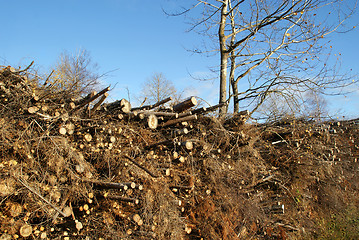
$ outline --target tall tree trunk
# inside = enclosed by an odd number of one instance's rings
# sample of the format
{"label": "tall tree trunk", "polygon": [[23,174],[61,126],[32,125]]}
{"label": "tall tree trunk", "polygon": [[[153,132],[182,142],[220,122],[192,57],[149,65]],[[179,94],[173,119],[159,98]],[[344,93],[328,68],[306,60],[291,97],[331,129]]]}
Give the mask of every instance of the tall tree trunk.
{"label": "tall tree trunk", "polygon": [[[238,113],[239,112],[239,108],[238,91],[238,86],[235,80],[235,75],[236,57],[234,52],[233,50],[230,54],[230,71],[229,80],[232,88],[233,100],[234,104],[234,108],[233,109],[234,113]],[[230,92],[229,94],[231,94]]]}
{"label": "tall tree trunk", "polygon": [[239,111],[239,107],[238,92],[238,85],[234,82],[236,81],[232,81],[232,83],[231,81],[233,94],[234,108],[234,113],[238,113]]}
{"label": "tall tree trunk", "polygon": [[[227,12],[229,0],[225,0],[222,6],[221,13],[221,19],[218,34],[219,32],[220,54],[220,60],[221,64],[220,67],[220,86],[219,99],[219,103],[225,103],[227,99],[226,92],[227,94],[227,76],[228,56],[226,44],[225,28],[227,15]],[[223,105],[220,109],[220,116],[223,116],[226,112],[227,114],[227,105]]]}

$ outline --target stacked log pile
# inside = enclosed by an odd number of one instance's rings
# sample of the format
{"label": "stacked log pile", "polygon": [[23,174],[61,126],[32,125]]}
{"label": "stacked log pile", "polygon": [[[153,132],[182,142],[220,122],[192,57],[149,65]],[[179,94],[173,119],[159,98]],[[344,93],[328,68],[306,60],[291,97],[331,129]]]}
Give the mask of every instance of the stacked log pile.
{"label": "stacked log pile", "polygon": [[[105,103],[110,91],[109,87],[82,97],[76,96],[68,91],[60,91],[50,85],[42,84],[40,79],[29,72],[30,67],[23,70],[6,67],[0,68],[0,149],[0,239],[32,238],[40,239],[229,239],[274,236],[289,232],[296,236],[303,236],[303,231],[298,227],[299,221],[286,214],[287,211],[295,211],[298,207],[293,195],[296,189],[289,189],[285,171],[296,169],[294,163],[300,156],[309,158],[306,154],[293,151],[293,147],[304,148],[311,146],[318,152],[319,146],[312,143],[302,133],[308,126],[302,124],[298,131],[290,126],[279,130],[274,126],[255,126],[244,123],[248,117],[247,110],[224,121],[207,115],[221,106],[195,108],[198,100],[192,97],[170,107],[163,107],[173,99],[167,98],[155,104],[133,107],[129,101],[123,99],[110,103]],[[351,148],[345,152],[330,152],[331,146],[324,152],[329,159],[339,163],[338,158],[346,156],[352,160],[356,157],[355,148],[359,143],[353,140]],[[330,141],[334,136],[330,129],[335,129],[339,126],[331,126],[327,130],[317,131],[323,141]],[[313,157],[309,172],[319,165]],[[291,159],[286,161],[283,154]],[[297,184],[292,178],[290,183]],[[322,181],[327,178],[320,175]]]}

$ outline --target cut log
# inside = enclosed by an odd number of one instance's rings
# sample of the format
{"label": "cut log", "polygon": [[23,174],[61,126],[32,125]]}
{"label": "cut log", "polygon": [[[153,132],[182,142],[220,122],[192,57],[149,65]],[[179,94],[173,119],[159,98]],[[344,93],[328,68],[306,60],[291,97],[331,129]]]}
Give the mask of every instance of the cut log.
{"label": "cut log", "polygon": [[141,114],[148,115],[163,116],[167,117],[178,118],[179,116],[179,114],[177,113],[166,112],[162,112],[146,111],[142,111],[138,113]]}
{"label": "cut log", "polygon": [[92,111],[96,111],[105,100],[109,95],[107,92],[105,93],[104,93],[100,99],[94,106],[92,109]]}
{"label": "cut log", "polygon": [[69,105],[71,109],[74,109],[76,106],[77,105],[73,102],[70,102]]}
{"label": "cut log", "polygon": [[126,155],[124,157],[130,161],[135,165],[140,168],[146,172],[152,177],[157,178],[157,176],[150,171],[148,169],[141,165],[134,159]]}
{"label": "cut log", "polygon": [[191,111],[186,111],[188,112],[185,112],[178,114],[179,119],[180,118],[192,115],[193,115],[195,114]]}
{"label": "cut log", "polygon": [[177,123],[184,122],[188,121],[197,120],[197,115],[193,115],[189,116],[177,119],[171,120],[170,120],[162,124],[161,126],[164,127],[176,124]]}
{"label": "cut log", "polygon": [[142,185],[136,185],[136,183],[132,182],[124,183],[106,182],[99,181],[95,180],[85,180],[87,181],[95,185],[93,186],[98,189],[122,189],[126,190],[130,188],[134,189],[135,188],[140,186]]}
{"label": "cut log", "polygon": [[109,111],[118,110],[119,110],[125,113],[129,113],[131,110],[131,106],[130,102],[125,99],[120,99],[122,100],[119,100],[109,104],[106,106]]}
{"label": "cut log", "polygon": [[38,111],[40,109],[36,106],[33,106],[28,108],[28,112],[32,114]]}
{"label": "cut log", "polygon": [[207,108],[206,107],[203,107],[193,110],[192,111],[193,114],[200,114],[204,112],[206,112]]}
{"label": "cut log", "polygon": [[188,134],[188,132],[189,132],[187,128],[182,128],[184,129],[173,129],[171,132],[171,137],[174,137],[172,138],[183,135]]}
{"label": "cut log", "polygon": [[116,137],[112,136],[108,138],[110,139],[109,140],[111,143],[115,143],[116,141]]}
{"label": "cut log", "polygon": [[150,129],[156,129],[158,125],[158,120],[156,116],[151,114],[152,115],[147,116],[147,121],[146,119],[147,125]]}
{"label": "cut log", "polygon": [[75,105],[77,104],[81,104],[81,103],[86,101],[95,96],[97,93],[96,91],[93,91],[90,93],[85,97],[81,99],[76,101],[75,104]]}
{"label": "cut log", "polygon": [[16,73],[16,69],[14,67],[8,66],[5,68],[4,67],[2,74],[5,76],[10,75],[8,74]]}
{"label": "cut log", "polygon": [[9,212],[10,216],[15,217],[19,216],[23,211],[23,206],[21,204],[17,203],[10,202],[12,203],[10,203]]}
{"label": "cut log", "polygon": [[160,145],[164,145],[167,146],[171,145],[176,144],[173,140],[163,140],[165,141],[161,141],[150,145],[145,146],[145,149],[150,149]]}
{"label": "cut log", "polygon": [[68,206],[67,206],[62,209],[62,210],[65,215],[64,217],[68,217],[72,215],[73,213],[72,208]]}
{"label": "cut log", "polygon": [[71,135],[73,134],[75,129],[75,125],[72,123],[70,122],[65,125],[65,126],[68,134]]}
{"label": "cut log", "polygon": [[197,101],[195,97],[194,98],[193,96],[188,99],[174,106],[173,107],[173,111],[176,112],[182,112],[192,107],[197,105]]}
{"label": "cut log", "polygon": [[78,231],[81,231],[79,230],[83,229],[83,224],[80,222],[76,220],[75,222],[75,226]]}
{"label": "cut log", "polygon": [[23,224],[25,225],[21,226],[20,231],[20,235],[25,238],[30,236],[32,234],[32,230],[33,230],[31,225],[27,224]]}
{"label": "cut log", "polygon": [[65,127],[60,127],[59,132],[61,135],[66,135],[67,131]]}
{"label": "cut log", "polygon": [[143,220],[141,218],[138,214],[134,214],[132,218],[137,224],[137,225],[141,226],[143,224]]}
{"label": "cut log", "polygon": [[104,89],[98,93],[93,96],[92,97],[93,93],[82,100],[80,102],[78,106],[71,111],[75,111],[81,108],[87,104],[88,104],[95,100],[99,97],[101,96],[110,90],[110,87],[108,87]]}
{"label": "cut log", "polygon": [[205,107],[200,108],[193,111],[194,112],[196,112],[196,114],[201,114],[210,112],[214,111],[223,106],[227,104],[225,103],[221,103],[207,108]]}
{"label": "cut log", "polygon": [[193,148],[193,142],[191,141],[183,141],[185,142],[181,142],[181,146],[182,146],[188,150],[192,150]]}
{"label": "cut log", "polygon": [[130,202],[135,204],[139,204],[140,200],[139,199],[126,197],[115,195],[107,195],[106,198],[114,200],[117,200],[125,202]]}
{"label": "cut log", "polygon": [[92,138],[91,134],[86,134],[85,133],[84,138],[87,142],[89,142],[93,139]]}
{"label": "cut log", "polygon": [[155,108],[172,100],[172,97],[169,97],[156,103],[152,105],[147,105],[140,107],[133,108],[131,109],[132,111],[137,110],[149,110]]}

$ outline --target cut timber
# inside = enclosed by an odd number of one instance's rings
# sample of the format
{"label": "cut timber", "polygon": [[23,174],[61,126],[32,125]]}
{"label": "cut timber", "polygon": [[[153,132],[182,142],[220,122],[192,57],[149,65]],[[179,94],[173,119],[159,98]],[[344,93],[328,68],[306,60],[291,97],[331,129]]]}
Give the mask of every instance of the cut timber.
{"label": "cut timber", "polygon": [[203,107],[196,109],[191,112],[194,114],[200,114],[206,112],[207,108],[206,107]]}
{"label": "cut timber", "polygon": [[74,109],[76,106],[77,105],[73,102],[70,102],[69,105],[71,109]]}
{"label": "cut timber", "polygon": [[75,125],[72,123],[70,122],[65,125],[65,126],[68,134],[72,135],[73,134],[75,129]]}
{"label": "cut timber", "polygon": [[131,202],[135,204],[139,204],[140,200],[139,199],[126,197],[115,195],[107,195],[106,198],[114,200],[117,200],[125,202]]}
{"label": "cut timber", "polygon": [[147,118],[147,126],[151,129],[156,129],[158,125],[158,120],[156,116],[152,114],[150,115],[148,115]]}
{"label": "cut timber", "polygon": [[181,146],[185,147],[187,150],[192,150],[193,148],[193,142],[191,141],[184,141],[186,142],[181,142]]}
{"label": "cut timber", "polygon": [[27,224],[23,224],[25,225],[21,226],[20,231],[20,235],[25,238],[30,236],[32,234],[32,230],[33,230],[31,225]]}
{"label": "cut timber", "polygon": [[28,108],[28,112],[32,114],[38,111],[40,109],[36,106],[33,106]]}
{"label": "cut timber", "polygon": [[92,109],[92,111],[96,111],[105,100],[109,95],[107,92],[105,93],[104,93],[100,99],[94,106]]}
{"label": "cut timber", "polygon": [[172,130],[171,135],[173,137],[179,136],[182,135],[188,134],[188,132],[189,132],[187,128],[182,128],[184,129],[176,129]]}
{"label": "cut timber", "polygon": [[200,108],[193,111],[193,113],[200,114],[211,112],[216,110],[221,107],[228,104],[224,103],[221,103],[207,108],[205,107]]}
{"label": "cut timber", "polygon": [[8,66],[7,67],[3,69],[3,73],[1,73],[5,76],[6,76],[12,73],[16,73],[16,69],[14,67]]}
{"label": "cut timber", "polygon": [[172,97],[169,97],[156,103],[152,105],[147,105],[140,107],[133,108],[131,109],[132,111],[137,110],[149,110],[155,108],[172,100]]}
{"label": "cut timber", "polygon": [[197,101],[195,97],[194,98],[193,96],[188,99],[174,106],[173,107],[173,111],[176,112],[182,112],[192,107],[197,105]]}
{"label": "cut timber", "polygon": [[139,226],[143,225],[143,221],[139,215],[138,214],[134,214],[132,218],[137,224]]}
{"label": "cut timber", "polygon": [[23,206],[21,204],[17,203],[10,202],[12,203],[8,204],[10,205],[9,210],[9,212],[10,216],[15,217],[19,216],[23,211]]}
{"label": "cut timber", "polygon": [[59,133],[62,135],[66,135],[67,131],[65,127],[61,127],[59,130]]}
{"label": "cut timber", "polygon": [[105,182],[94,180],[84,180],[89,182],[95,185],[93,186],[98,189],[122,189],[126,190],[130,188],[135,189],[136,187],[139,188],[143,186],[139,185],[135,185],[137,184],[133,182],[123,183],[109,182]]}
{"label": "cut timber", "polygon": [[193,115],[195,114],[191,111],[186,111],[188,112],[185,112],[178,114],[179,119],[180,118],[192,115]]}
{"label": "cut timber", "polygon": [[84,138],[87,142],[89,142],[93,139],[92,138],[91,134],[86,134],[85,133]]}
{"label": "cut timber", "polygon": [[110,90],[110,87],[108,87],[104,89],[98,93],[91,97],[92,94],[87,96],[87,97],[80,101],[80,103],[77,107],[73,109],[73,111],[77,110],[81,108],[87,104],[90,103]]}
{"label": "cut timber", "polygon": [[193,115],[189,116],[177,119],[171,120],[168,121],[162,124],[162,127],[164,127],[176,124],[177,123],[189,121],[196,120],[198,119],[197,115]]}
{"label": "cut timber", "polygon": [[178,118],[179,116],[179,114],[177,113],[166,112],[162,112],[146,111],[142,111],[140,112],[139,113],[139,114],[150,115],[163,116],[167,117]]}
{"label": "cut timber", "polygon": [[108,138],[110,139],[109,140],[111,143],[115,143],[116,141],[116,137],[112,136]]}
{"label": "cut timber", "polygon": [[158,177],[146,168],[141,165],[134,159],[126,155],[124,157],[130,161],[135,165],[146,172],[152,177],[156,178]]}
{"label": "cut timber", "polygon": [[80,104],[88,100],[96,95],[98,93],[95,91],[93,91],[90,93],[85,97],[81,99],[77,100],[74,102],[76,106],[77,105]]}
{"label": "cut timber", "polygon": [[160,145],[164,145],[166,146],[176,144],[173,140],[163,140],[165,141],[161,141],[150,145],[145,146],[145,149],[150,149],[154,147],[156,147]]}
{"label": "cut timber", "polygon": [[121,99],[121,100],[116,101],[107,105],[107,109],[110,111],[113,110],[117,110],[117,109],[125,113],[129,113],[131,110],[131,106],[130,102],[125,99]]}
{"label": "cut timber", "polygon": [[72,215],[73,213],[72,208],[68,206],[67,206],[62,209],[62,210],[65,215],[64,217],[68,217]]}
{"label": "cut timber", "polygon": [[125,113],[129,113],[131,110],[131,106],[130,102],[125,99],[121,99],[120,101],[121,111]]}

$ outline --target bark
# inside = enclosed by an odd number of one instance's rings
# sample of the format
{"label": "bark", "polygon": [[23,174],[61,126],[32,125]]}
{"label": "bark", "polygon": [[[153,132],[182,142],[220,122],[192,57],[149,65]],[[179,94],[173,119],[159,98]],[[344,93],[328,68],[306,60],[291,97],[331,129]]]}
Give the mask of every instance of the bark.
{"label": "bark", "polygon": [[92,109],[92,111],[96,111],[104,101],[109,95],[108,93],[104,93],[104,94],[100,99],[94,106]]}
{"label": "bark", "polygon": [[173,107],[173,111],[176,112],[182,112],[192,107],[197,105],[197,101],[195,97],[194,98],[193,96],[188,99],[174,106]]}
{"label": "bark", "polygon": [[92,94],[88,96],[91,96],[85,99],[83,100],[82,100],[78,106],[71,111],[75,111],[81,108],[87,104],[88,104],[95,100],[99,97],[101,96],[110,90],[110,87],[108,87],[104,89],[98,93],[91,97]]}
{"label": "bark", "polygon": [[162,127],[164,127],[176,124],[177,123],[184,122],[188,121],[197,120],[197,115],[193,115],[189,116],[177,119],[171,120],[168,121],[162,124]]}
{"label": "bark", "polygon": [[238,91],[238,86],[233,80],[232,85],[233,96],[234,108],[234,113],[238,113],[239,111],[239,106]]}
{"label": "bark", "polygon": [[[229,56],[227,52],[226,42],[225,29],[227,12],[229,1],[230,0],[225,0],[223,3],[221,10],[221,17],[219,27],[218,36],[219,34],[220,52],[220,85],[219,100],[219,104],[225,103],[226,102],[227,84],[227,76],[228,56]],[[220,109],[220,115],[223,116],[227,111],[227,105],[223,105]]]}
{"label": "bark", "polygon": [[140,107],[133,108],[131,109],[132,111],[137,110],[149,110],[155,108],[172,100],[172,97],[169,97],[156,103],[152,105],[147,105]]}
{"label": "bark", "polygon": [[131,106],[130,102],[125,99],[120,99],[122,100],[119,100],[109,104],[106,106],[109,111],[118,110],[119,110],[125,113],[129,113],[131,110]]}

